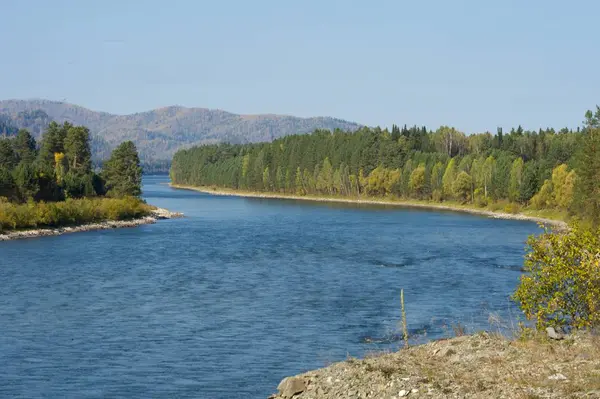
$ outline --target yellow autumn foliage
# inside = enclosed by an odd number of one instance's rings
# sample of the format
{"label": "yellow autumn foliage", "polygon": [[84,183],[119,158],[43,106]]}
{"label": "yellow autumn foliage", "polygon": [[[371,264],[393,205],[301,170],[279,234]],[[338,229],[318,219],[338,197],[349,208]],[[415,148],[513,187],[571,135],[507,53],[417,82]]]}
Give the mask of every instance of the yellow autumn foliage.
{"label": "yellow autumn foliage", "polygon": [[64,158],[64,153],[54,153],[55,166],[61,164]]}
{"label": "yellow autumn foliage", "polygon": [[528,319],[535,320],[539,329],[548,326],[564,326],[581,329],[600,325],[600,229],[592,230],[582,228],[575,223],[568,232],[562,233],[546,232],[537,237],[530,237],[528,241],[529,250],[525,262],[525,273],[521,278],[520,284],[513,297],[518,303]]}
{"label": "yellow autumn foliage", "polygon": [[123,198],[99,198],[69,199],[59,202],[35,202],[31,200],[23,204],[12,203],[5,201],[0,201],[0,231],[17,230],[42,227],[53,227],[98,222],[109,220],[126,220],[144,216],[150,214],[150,207],[141,200],[133,197]]}

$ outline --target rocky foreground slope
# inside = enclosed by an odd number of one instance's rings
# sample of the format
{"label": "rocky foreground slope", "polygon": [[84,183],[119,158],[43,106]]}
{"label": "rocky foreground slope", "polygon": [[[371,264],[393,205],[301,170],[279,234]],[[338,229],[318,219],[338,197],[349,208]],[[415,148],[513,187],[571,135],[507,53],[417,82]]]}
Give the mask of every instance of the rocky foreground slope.
{"label": "rocky foreground slope", "polygon": [[362,360],[351,359],[327,367],[284,379],[271,399],[350,398],[497,398],[600,398],[600,337],[589,334],[572,335],[562,340],[554,340],[544,337],[509,340],[493,334],[481,333],[470,336],[462,336],[451,339],[437,341],[392,353],[371,355]]}

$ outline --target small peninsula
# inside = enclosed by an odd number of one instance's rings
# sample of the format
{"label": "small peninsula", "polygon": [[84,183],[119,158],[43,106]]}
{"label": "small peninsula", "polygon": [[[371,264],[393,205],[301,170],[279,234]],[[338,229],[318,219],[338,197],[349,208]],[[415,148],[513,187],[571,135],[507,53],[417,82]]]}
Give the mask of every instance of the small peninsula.
{"label": "small peninsula", "polygon": [[92,160],[89,128],[82,126],[75,126],[67,122],[60,125],[51,121],[39,144],[27,130],[21,129],[13,135],[0,138],[0,241],[12,239],[56,235],[73,232],[123,227],[129,227],[152,223],[159,219],[182,216],[147,204],[141,198],[142,170],[137,150],[133,142],[129,141],[120,144],[112,153],[109,159],[103,162],[101,168],[93,166]]}

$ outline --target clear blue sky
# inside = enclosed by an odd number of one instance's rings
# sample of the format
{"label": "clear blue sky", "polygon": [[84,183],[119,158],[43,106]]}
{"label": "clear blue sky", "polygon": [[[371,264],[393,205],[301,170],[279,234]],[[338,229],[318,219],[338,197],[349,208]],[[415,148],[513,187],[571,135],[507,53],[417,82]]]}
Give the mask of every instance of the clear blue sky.
{"label": "clear blue sky", "polygon": [[600,103],[600,59],[597,20],[600,10],[600,1],[509,0],[499,1],[449,1],[255,0],[251,1],[151,0],[4,0],[1,7],[0,42],[0,97],[62,99],[97,110],[125,114],[173,104],[222,109],[238,113],[276,113],[303,116],[333,116],[370,125],[417,124],[435,128],[445,123],[469,133],[522,124],[525,128],[579,126],[585,111]]}

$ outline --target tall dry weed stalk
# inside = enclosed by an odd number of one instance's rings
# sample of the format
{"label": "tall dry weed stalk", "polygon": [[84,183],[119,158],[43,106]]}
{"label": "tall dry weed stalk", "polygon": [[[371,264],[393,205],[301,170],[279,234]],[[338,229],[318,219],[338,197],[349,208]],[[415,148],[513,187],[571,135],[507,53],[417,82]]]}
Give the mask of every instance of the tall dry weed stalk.
{"label": "tall dry weed stalk", "polygon": [[408,335],[408,331],[407,326],[406,315],[404,299],[404,292],[402,288],[401,290],[401,302],[402,322],[403,330],[404,344],[405,348],[409,348]]}

